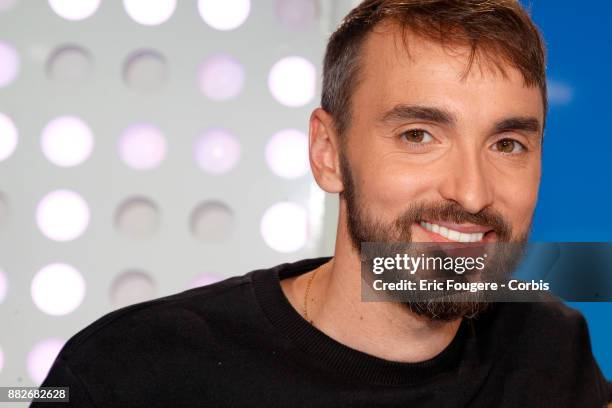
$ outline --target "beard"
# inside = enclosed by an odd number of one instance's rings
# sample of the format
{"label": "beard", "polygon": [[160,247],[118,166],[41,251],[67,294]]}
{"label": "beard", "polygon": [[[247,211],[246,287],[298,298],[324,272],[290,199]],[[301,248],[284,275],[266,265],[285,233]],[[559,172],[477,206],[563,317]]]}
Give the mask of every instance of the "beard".
{"label": "beard", "polygon": [[[523,232],[514,237],[510,223],[499,213],[490,208],[486,208],[474,214],[466,211],[457,202],[447,201],[435,203],[419,202],[411,203],[406,210],[391,222],[384,222],[369,213],[357,189],[346,155],[341,150],[340,159],[341,172],[344,185],[344,189],[340,196],[346,202],[348,230],[352,245],[357,252],[361,255],[361,243],[368,242],[381,242],[388,243],[393,242],[412,243],[412,225],[426,219],[431,222],[440,221],[459,223],[470,223],[486,226],[492,229],[497,237],[497,242],[516,242],[522,246],[527,242],[529,228]],[[402,302],[412,313],[431,320],[444,321],[451,321],[460,318],[474,318],[488,309],[490,303],[470,296],[462,298],[458,295],[451,298],[420,300]],[[515,253],[509,253],[497,260],[498,265],[515,265]]]}

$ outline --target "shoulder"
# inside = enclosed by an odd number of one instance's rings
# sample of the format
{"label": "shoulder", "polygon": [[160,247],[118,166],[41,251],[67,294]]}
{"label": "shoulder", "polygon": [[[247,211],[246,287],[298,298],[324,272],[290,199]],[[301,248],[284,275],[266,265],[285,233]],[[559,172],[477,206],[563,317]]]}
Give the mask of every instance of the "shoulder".
{"label": "shoulder", "polygon": [[[514,332],[532,336],[536,333],[540,334],[543,338],[546,334],[553,335],[557,335],[564,334],[565,339],[569,334],[582,335],[588,335],[588,329],[586,320],[580,311],[569,306],[560,300],[551,296],[547,296],[540,301],[534,302],[507,303],[500,307],[499,318],[512,324]],[[521,332],[516,329],[522,328]]]}
{"label": "shoulder", "polygon": [[534,351],[540,355],[570,353],[591,353],[589,333],[587,322],[581,312],[569,306],[557,298],[548,297],[538,302],[499,303],[494,305],[494,312],[489,316],[491,329],[500,340],[494,341],[501,344],[505,348],[519,350],[527,355]]}
{"label": "shoulder", "polygon": [[60,357],[75,367],[85,362],[90,365],[96,359],[120,358],[121,355],[130,355],[134,358],[150,358],[160,354],[161,348],[179,344],[184,347],[197,341],[201,343],[207,339],[221,322],[231,322],[230,317],[238,313],[247,313],[253,300],[251,281],[252,272],[241,276],[232,277],[208,286],[204,286],[124,307],[105,314],[81,330],[70,338],[61,351]]}
{"label": "shoulder", "polygon": [[[42,385],[47,386],[69,386],[72,406],[117,406],[117,401],[121,401],[123,406],[157,406],[163,398],[169,398],[165,390],[172,386],[185,391],[186,395],[196,395],[208,373],[218,373],[218,364],[245,343],[252,343],[252,339],[247,337],[265,336],[265,322],[258,316],[252,281],[254,271],[241,276],[229,278],[220,282],[129,306],[113,311],[101,317],[71,337],[61,350]],[[204,397],[211,398],[210,392]]]}
{"label": "shoulder", "polygon": [[[259,340],[274,330],[260,306],[256,292],[264,284],[267,291],[271,285],[278,284],[279,275],[291,275],[320,261],[316,259],[306,259],[290,263],[283,263],[270,268],[259,269],[212,284],[128,306],[111,312],[101,317],[71,337],[61,351],[59,357],[77,369],[89,367],[99,360],[101,364],[110,360],[121,360],[121,355],[130,355],[132,359],[150,360],[159,356],[168,360],[179,357],[181,352],[186,355],[198,354],[204,358],[222,349],[226,350],[234,344],[242,345]],[[177,355],[170,356],[171,351]]]}
{"label": "shoulder", "polygon": [[[496,362],[497,366],[504,374],[505,382],[520,381],[526,389],[536,385],[540,393],[544,389],[556,395],[566,395],[570,390],[575,397],[602,398],[607,395],[607,383],[593,355],[587,321],[580,311],[572,308],[558,299],[550,297],[540,302],[495,304],[496,311],[489,327],[490,333],[484,334],[490,343],[495,345],[493,358]],[[525,383],[526,379],[534,380],[529,384]]]}

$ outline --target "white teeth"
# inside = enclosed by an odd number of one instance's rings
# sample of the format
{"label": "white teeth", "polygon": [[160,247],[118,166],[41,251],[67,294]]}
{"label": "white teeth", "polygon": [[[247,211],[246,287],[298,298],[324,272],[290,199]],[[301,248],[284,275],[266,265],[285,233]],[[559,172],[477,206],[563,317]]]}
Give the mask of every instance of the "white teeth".
{"label": "white teeth", "polygon": [[425,222],[421,221],[420,224],[421,226],[429,231],[436,233],[450,240],[460,242],[477,242],[482,240],[484,233],[464,233],[446,228],[446,227],[435,224]]}
{"label": "white teeth", "polygon": [[457,231],[453,230],[449,230],[448,237],[448,239],[455,241],[460,241],[460,239],[461,233]]}

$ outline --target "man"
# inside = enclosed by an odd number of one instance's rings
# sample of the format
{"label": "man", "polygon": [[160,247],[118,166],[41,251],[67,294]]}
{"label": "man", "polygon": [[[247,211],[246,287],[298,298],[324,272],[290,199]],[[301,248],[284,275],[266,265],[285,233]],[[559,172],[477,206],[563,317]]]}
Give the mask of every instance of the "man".
{"label": "man", "polygon": [[444,242],[460,241],[523,242],[528,236],[540,179],[542,139],[547,106],[544,49],[540,35],[521,6],[515,0],[367,0],[352,11],[330,39],[325,56],[322,104],[310,117],[310,162],[315,179],[324,191],[341,194],[335,256],[288,263],[109,313],[73,337],[63,349],[42,386],[70,386],[71,407],[307,406],[312,407],[603,407],[609,399],[606,382],[592,355],[585,318],[561,303],[402,303],[361,301],[360,244],[367,241]]}

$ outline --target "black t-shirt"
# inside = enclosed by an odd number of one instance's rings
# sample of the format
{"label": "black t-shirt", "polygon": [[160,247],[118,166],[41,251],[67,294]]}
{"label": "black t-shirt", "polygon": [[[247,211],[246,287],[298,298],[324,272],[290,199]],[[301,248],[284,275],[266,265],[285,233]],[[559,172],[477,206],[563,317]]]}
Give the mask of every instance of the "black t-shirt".
{"label": "black t-shirt", "polygon": [[170,296],[125,307],[105,315],[72,337],[63,348],[42,386],[70,386],[70,403],[33,403],[31,407],[217,407],[531,407],[603,407],[609,396],[606,382],[592,355],[586,322],[582,315],[559,302],[533,303],[497,303],[487,312],[472,321],[464,320],[451,344],[433,359],[417,363],[401,363],[384,360],[350,348],[334,340],[308,323],[289,303],[280,286],[280,279],[309,272],[330,258],[304,260],[255,271],[214,284],[189,290]]}

